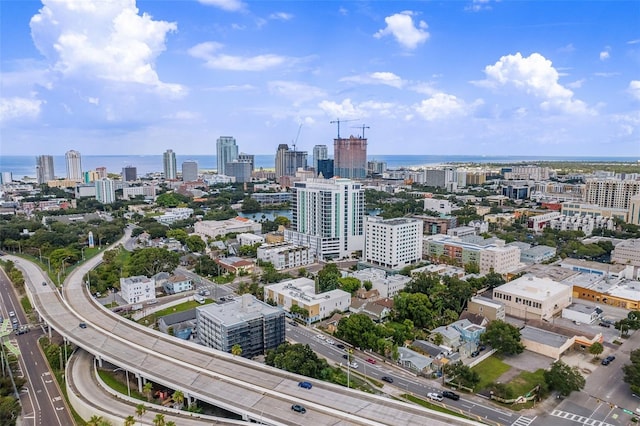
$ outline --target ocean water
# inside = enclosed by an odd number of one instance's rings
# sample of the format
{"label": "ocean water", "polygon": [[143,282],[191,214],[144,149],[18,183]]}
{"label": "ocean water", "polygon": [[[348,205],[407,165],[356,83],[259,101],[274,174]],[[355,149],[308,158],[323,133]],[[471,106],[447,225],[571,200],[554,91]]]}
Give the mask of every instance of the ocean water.
{"label": "ocean water", "polygon": [[[369,155],[368,159],[387,163],[387,167],[392,169],[450,163],[512,163],[542,161],[604,162],[635,162],[640,160],[634,157],[585,157],[575,156],[571,157],[519,156],[489,156],[467,155]],[[97,156],[87,155],[82,157],[82,171],[94,170],[98,167],[106,167],[109,173],[121,173],[123,166],[133,166],[137,168],[138,176],[163,170],[163,155],[119,155]],[[25,176],[36,177],[36,156],[0,156],[0,172],[12,172],[14,178],[19,179]],[[215,155],[198,155],[192,156],[176,155],[178,171],[181,170],[181,163],[188,160],[196,160],[200,170],[215,170],[217,166],[217,160]],[[275,155],[255,155],[256,168],[274,169],[275,164]],[[64,156],[54,156],[54,171],[56,177],[66,177],[66,165]]]}

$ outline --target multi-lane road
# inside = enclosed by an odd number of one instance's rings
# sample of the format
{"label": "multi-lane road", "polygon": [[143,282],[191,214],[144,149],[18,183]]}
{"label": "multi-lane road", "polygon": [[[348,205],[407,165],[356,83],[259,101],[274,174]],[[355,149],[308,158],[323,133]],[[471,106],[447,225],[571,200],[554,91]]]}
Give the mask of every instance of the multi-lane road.
{"label": "multi-lane road", "polygon": [[[224,353],[219,352],[188,342],[180,341],[125,320],[96,305],[82,284],[82,276],[100,260],[95,258],[77,268],[65,282],[64,301],[56,292],[43,290],[37,285],[30,286],[36,308],[49,324],[68,339],[98,357],[168,387],[181,390],[187,395],[239,413],[248,418],[259,419],[271,424],[297,424],[303,422],[313,424],[426,424],[472,424],[467,421],[383,397],[365,394],[326,383],[317,383],[310,392],[301,392],[297,384],[301,377]],[[16,260],[32,282],[38,283],[41,279],[41,271],[29,261]],[[291,410],[291,404],[304,404],[307,410],[304,416]],[[88,328],[79,328],[79,322],[85,322]]]}
{"label": "multi-lane road", "polygon": [[[17,375],[26,379],[26,385],[19,391],[22,408],[22,424],[26,426],[37,425],[56,425],[65,426],[74,424],[73,420],[55,379],[49,370],[48,365],[38,345],[38,339],[43,336],[43,330],[38,326],[21,335],[12,334],[10,339],[20,350],[19,364],[20,370]],[[12,285],[5,273],[0,268],[0,310],[4,318],[8,318],[8,312],[13,311],[19,320],[21,324],[28,324],[27,319],[24,315]]]}

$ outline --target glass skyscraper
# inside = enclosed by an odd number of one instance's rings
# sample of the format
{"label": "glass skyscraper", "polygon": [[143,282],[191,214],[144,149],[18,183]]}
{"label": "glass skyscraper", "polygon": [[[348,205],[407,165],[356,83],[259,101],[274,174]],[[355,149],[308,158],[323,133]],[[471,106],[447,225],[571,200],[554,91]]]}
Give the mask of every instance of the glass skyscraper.
{"label": "glass skyscraper", "polygon": [[217,147],[217,173],[222,175],[226,175],[226,164],[238,159],[238,147],[235,138],[228,136],[220,136],[217,140],[216,149]]}
{"label": "glass skyscraper", "polygon": [[177,167],[176,156],[173,150],[169,149],[163,153],[163,165],[164,175],[165,179],[170,179],[172,180],[177,178]]}

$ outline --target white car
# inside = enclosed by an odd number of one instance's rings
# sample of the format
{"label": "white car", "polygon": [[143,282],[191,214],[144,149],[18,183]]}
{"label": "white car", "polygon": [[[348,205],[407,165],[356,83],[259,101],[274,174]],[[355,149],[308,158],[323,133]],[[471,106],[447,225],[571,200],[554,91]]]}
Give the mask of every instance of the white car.
{"label": "white car", "polygon": [[332,345],[336,342],[332,339],[328,338],[327,340],[326,338],[326,342],[331,345]]}
{"label": "white car", "polygon": [[440,402],[443,401],[443,397],[441,394],[437,393],[428,393],[427,396],[431,400]]}
{"label": "white car", "polygon": [[359,366],[360,365],[356,362],[352,362],[350,365],[351,368],[357,369]]}
{"label": "white car", "polygon": [[321,334],[317,334],[316,337],[317,338],[320,340],[324,340],[325,338],[325,336]]}

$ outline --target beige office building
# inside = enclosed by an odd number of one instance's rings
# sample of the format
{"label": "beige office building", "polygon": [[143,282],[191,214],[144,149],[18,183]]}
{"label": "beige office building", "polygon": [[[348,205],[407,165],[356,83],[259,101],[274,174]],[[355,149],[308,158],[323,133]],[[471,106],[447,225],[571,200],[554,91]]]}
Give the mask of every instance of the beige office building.
{"label": "beige office building", "polygon": [[512,316],[524,319],[536,319],[551,320],[553,316],[559,313],[572,303],[572,286],[559,283],[548,278],[539,278],[532,275],[526,275],[493,289],[493,299],[504,304],[506,315]]}

